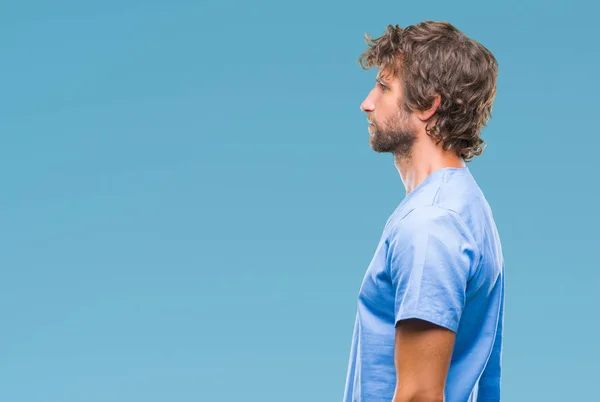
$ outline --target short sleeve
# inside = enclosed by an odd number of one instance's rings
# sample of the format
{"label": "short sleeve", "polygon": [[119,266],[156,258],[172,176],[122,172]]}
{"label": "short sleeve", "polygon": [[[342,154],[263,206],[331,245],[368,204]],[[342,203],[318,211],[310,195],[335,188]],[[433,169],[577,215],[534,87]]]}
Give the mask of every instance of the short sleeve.
{"label": "short sleeve", "polygon": [[478,261],[479,253],[475,242],[457,213],[437,206],[424,206],[413,210],[392,228],[389,241],[387,262],[394,292],[394,311],[396,324],[401,320],[412,318],[421,319],[446,328],[456,332],[465,304],[467,284]]}

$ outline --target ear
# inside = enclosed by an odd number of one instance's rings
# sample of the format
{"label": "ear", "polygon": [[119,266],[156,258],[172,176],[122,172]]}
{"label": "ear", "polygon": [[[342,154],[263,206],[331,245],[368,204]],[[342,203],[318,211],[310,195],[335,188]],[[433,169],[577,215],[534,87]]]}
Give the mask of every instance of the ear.
{"label": "ear", "polygon": [[428,121],[435,113],[439,107],[441,102],[441,96],[437,94],[436,94],[433,99],[431,107],[425,110],[419,111],[414,112],[417,117],[422,121]]}

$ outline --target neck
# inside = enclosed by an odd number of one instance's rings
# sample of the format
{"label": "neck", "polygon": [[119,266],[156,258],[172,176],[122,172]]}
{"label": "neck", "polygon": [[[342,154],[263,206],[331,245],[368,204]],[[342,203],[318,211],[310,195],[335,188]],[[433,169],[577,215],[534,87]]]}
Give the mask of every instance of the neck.
{"label": "neck", "polygon": [[440,169],[448,167],[464,168],[466,165],[463,159],[451,150],[447,151],[429,141],[417,141],[414,145],[409,155],[405,156],[397,154],[394,155],[394,163],[399,173],[406,191],[406,196],[410,193],[433,172]]}

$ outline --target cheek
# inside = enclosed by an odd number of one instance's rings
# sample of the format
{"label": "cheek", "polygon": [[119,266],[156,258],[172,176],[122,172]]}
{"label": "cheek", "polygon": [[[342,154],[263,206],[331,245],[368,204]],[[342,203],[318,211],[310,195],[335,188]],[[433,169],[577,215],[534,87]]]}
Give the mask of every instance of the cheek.
{"label": "cheek", "polygon": [[392,101],[388,101],[384,102],[381,102],[377,111],[377,117],[379,122],[387,121],[397,116],[398,114],[398,106]]}

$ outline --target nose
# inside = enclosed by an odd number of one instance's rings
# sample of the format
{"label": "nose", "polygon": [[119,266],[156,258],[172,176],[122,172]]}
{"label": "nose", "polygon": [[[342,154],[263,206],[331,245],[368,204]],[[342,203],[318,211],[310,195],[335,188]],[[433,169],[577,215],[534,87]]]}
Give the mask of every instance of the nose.
{"label": "nose", "polygon": [[360,109],[364,112],[368,113],[373,112],[375,106],[372,94],[372,92],[370,92],[368,96],[364,99],[360,106]]}

